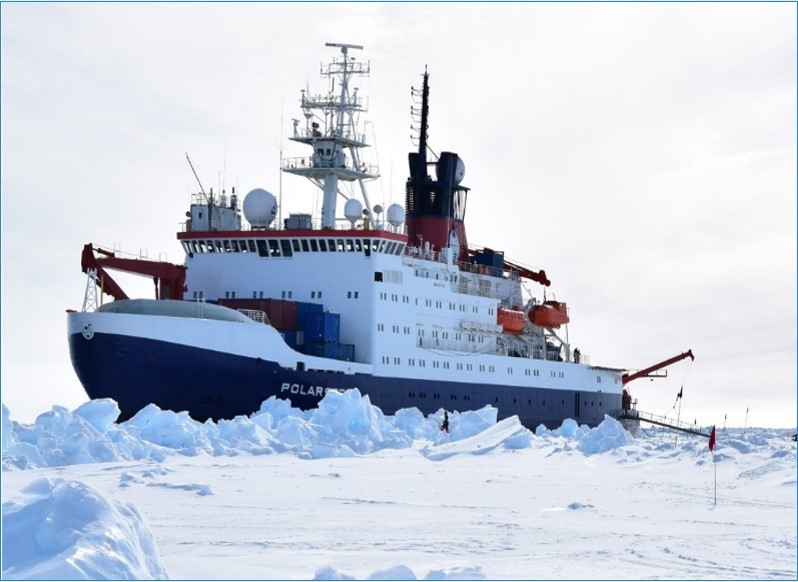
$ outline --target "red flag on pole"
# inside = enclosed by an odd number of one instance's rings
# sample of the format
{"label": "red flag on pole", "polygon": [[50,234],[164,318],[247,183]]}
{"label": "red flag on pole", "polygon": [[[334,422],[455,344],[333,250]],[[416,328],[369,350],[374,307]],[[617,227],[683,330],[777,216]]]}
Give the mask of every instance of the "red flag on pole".
{"label": "red flag on pole", "polygon": [[713,425],[709,440],[708,446],[710,451],[713,451],[715,445],[716,439],[716,433],[715,426]]}

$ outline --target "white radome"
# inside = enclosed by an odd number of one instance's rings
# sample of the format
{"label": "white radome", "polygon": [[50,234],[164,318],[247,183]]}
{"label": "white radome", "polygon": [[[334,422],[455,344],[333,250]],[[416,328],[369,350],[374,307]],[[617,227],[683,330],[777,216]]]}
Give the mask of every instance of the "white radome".
{"label": "white radome", "polygon": [[277,216],[277,201],[274,195],[267,191],[261,188],[256,188],[249,192],[246,196],[243,202],[243,212],[246,219],[253,228],[268,228]]}
{"label": "white radome", "polygon": [[464,178],[465,172],[465,167],[464,163],[462,159],[458,157],[457,162],[457,166],[455,172],[455,183],[460,184]]}
{"label": "white radome", "polygon": [[362,204],[359,200],[352,198],[347,201],[344,206],[344,215],[354,226],[354,223],[362,218],[362,213],[363,209]]}
{"label": "white radome", "polygon": [[[458,185],[462,182],[465,174],[465,166],[463,161],[458,155],[455,171],[454,179],[454,183]],[[441,179],[440,171],[440,167],[436,165],[436,175],[439,180]]]}
{"label": "white radome", "polygon": [[393,204],[388,207],[387,212],[387,220],[392,226],[397,227],[401,225],[405,222],[406,216],[404,208],[398,204]]}

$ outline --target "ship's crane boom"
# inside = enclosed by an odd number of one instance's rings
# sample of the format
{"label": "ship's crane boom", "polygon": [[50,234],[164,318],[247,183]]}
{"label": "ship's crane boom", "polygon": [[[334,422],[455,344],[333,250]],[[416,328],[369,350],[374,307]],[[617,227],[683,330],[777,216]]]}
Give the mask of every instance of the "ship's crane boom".
{"label": "ship's crane boom", "polygon": [[551,282],[548,278],[544,270],[536,271],[526,267],[511,262],[505,259],[504,264],[506,268],[517,273],[519,277],[526,278],[536,282],[544,286],[550,286]]}
{"label": "ship's crane boom", "polygon": [[[117,257],[113,252],[105,250],[88,243],[84,246],[81,257],[81,267],[83,272],[87,273],[92,269],[96,269],[96,278],[104,293],[111,295],[116,300],[128,299],[127,295],[106,270],[112,269],[135,274],[152,277],[155,287],[157,299],[182,299],[185,288],[186,267],[182,265],[176,265],[167,262],[138,259],[130,259]],[[95,250],[101,257],[95,256]]]}
{"label": "ship's crane boom", "polygon": [[[528,267],[511,262],[505,258],[503,261],[504,268],[512,272],[514,272],[520,277],[534,281],[544,286],[550,286],[551,282],[548,278],[544,270],[535,271]],[[468,253],[470,257],[474,257],[479,249],[470,247],[468,249]]]}
{"label": "ship's crane boom", "polygon": [[625,385],[634,380],[644,377],[650,377],[651,373],[661,369],[689,357],[693,360],[695,359],[691,349],[688,351],[643,369],[631,374],[624,374],[622,377],[622,383]]}

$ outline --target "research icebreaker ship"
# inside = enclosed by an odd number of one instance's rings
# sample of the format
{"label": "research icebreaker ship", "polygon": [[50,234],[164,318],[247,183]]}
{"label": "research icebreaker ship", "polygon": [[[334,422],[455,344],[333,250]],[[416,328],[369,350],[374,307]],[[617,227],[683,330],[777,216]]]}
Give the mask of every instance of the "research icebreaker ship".
{"label": "research icebreaker ship", "polygon": [[[282,159],[282,171],[311,180],[321,191],[321,213],[292,214],[279,222],[276,197],[261,188],[249,191],[240,207],[237,194],[216,196],[202,189],[192,199],[186,223],[177,237],[185,253],[185,265],[130,259],[86,244],[81,264],[88,277],[83,310],[68,312],[69,348],[74,369],[90,398],[114,398],[126,419],[151,402],[174,411],[188,411],[196,420],[228,418],[257,411],[262,401],[274,395],[304,409],[315,407],[327,391],[357,389],[388,414],[412,406],[427,414],[442,410],[474,410],[489,404],[498,409],[499,418],[515,415],[530,429],[541,423],[555,428],[567,417],[591,426],[629,406],[623,400],[624,370],[594,365],[568,342],[569,314],[565,303],[547,299],[548,276],[506,259],[501,251],[469,246],[464,219],[470,189],[463,185],[464,164],[456,152],[433,153],[428,145],[429,75],[424,72],[422,88],[413,90],[417,150],[410,152],[405,204],[383,207],[370,201],[365,184],[379,177],[378,168],[362,159],[368,145],[360,120],[365,102],[351,82],[370,73],[370,65],[351,56],[360,46],[328,43],[341,53],[321,70],[333,82],[327,94],[300,93],[304,121],[294,120],[292,141],[306,148],[304,156]],[[108,272],[114,268],[153,276],[157,299],[129,299]],[[103,292],[116,300],[103,304]]]}

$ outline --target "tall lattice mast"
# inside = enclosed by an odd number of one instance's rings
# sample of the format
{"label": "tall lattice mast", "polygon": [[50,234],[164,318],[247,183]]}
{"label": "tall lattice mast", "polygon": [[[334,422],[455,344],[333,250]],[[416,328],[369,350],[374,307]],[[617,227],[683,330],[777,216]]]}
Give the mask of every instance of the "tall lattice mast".
{"label": "tall lattice mast", "polygon": [[331,87],[327,94],[311,95],[302,90],[301,103],[305,119],[305,128],[300,128],[300,120],[294,120],[294,133],[290,140],[312,146],[313,154],[308,157],[283,159],[283,171],[306,177],[323,191],[322,228],[335,228],[337,198],[339,194],[339,181],[358,182],[365,206],[364,214],[372,212],[364,182],[379,177],[378,168],[374,165],[363,163],[360,158],[360,148],[368,147],[364,132],[358,127],[359,113],[366,111],[357,88],[350,88],[352,76],[369,76],[371,64],[359,62],[348,54],[350,49],[363,49],[359,45],[332,43],[326,43],[326,46],[340,48],[342,56],[321,68],[321,76],[331,78]]}

